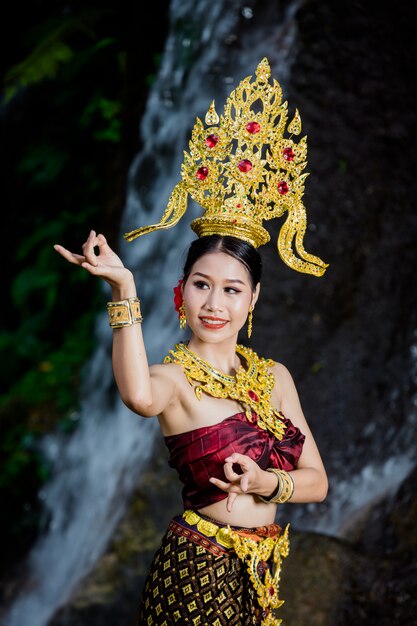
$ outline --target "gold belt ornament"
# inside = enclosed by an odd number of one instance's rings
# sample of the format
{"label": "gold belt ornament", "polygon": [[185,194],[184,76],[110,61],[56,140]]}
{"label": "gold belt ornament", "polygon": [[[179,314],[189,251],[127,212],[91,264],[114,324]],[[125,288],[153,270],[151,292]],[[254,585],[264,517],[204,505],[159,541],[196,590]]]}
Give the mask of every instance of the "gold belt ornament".
{"label": "gold belt ornament", "polygon": [[182,516],[189,525],[195,526],[200,533],[209,538],[213,539],[222,546],[228,549],[232,549],[234,547],[234,543],[230,533],[234,532],[227,526],[220,526],[202,517],[192,510],[186,510]]}
{"label": "gold belt ornament", "polygon": [[282,559],[289,555],[289,523],[283,532],[273,537],[263,537],[256,534],[256,528],[252,532],[248,529],[236,530],[228,526],[222,526],[204,518],[194,511],[187,510],[183,513],[183,517],[188,524],[195,527],[202,534],[216,541],[226,548],[233,549],[238,557],[246,566],[251,581],[257,594],[257,599],[265,614],[261,622],[262,626],[278,626],[282,624],[282,620],[273,616],[272,609],[277,609],[285,602],[279,598],[279,587]]}

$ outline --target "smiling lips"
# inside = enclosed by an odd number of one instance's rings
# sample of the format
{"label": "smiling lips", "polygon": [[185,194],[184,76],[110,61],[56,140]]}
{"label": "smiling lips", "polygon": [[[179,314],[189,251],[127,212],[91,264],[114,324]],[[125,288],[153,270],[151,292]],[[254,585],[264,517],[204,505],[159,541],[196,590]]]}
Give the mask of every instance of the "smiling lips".
{"label": "smiling lips", "polygon": [[216,330],[224,327],[228,322],[228,320],[225,320],[220,318],[210,317],[205,316],[199,318],[204,327],[212,330]]}

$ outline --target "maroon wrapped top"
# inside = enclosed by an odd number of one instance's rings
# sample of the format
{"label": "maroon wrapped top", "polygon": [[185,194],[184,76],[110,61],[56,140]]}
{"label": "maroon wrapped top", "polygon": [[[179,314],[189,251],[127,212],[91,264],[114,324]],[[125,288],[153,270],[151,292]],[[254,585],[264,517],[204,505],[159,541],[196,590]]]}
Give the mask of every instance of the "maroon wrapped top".
{"label": "maroon wrapped top", "polygon": [[163,437],[170,454],[169,465],[178,471],[179,477],[184,484],[182,495],[184,507],[197,510],[226,498],[228,494],[209,482],[210,476],[225,480],[223,466],[226,458],[235,452],[249,456],[265,471],[269,466],[289,471],[295,469],[302,450],[305,437],[298,428],[293,425],[291,421],[283,416],[286,427],[283,439],[279,441],[270,431],[261,429],[257,424],[257,416],[252,412],[253,422],[248,421],[243,411],[226,418],[217,424],[202,427],[179,434]]}

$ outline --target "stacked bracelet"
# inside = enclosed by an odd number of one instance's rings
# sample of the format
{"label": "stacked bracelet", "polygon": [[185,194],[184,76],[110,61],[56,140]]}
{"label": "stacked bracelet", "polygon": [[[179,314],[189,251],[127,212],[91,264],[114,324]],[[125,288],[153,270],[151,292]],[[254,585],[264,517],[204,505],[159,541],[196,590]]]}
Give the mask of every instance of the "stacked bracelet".
{"label": "stacked bracelet", "polygon": [[109,317],[109,325],[114,329],[120,328],[142,322],[142,317],[140,309],[140,301],[138,297],[131,298],[116,302],[107,302],[107,310]]}
{"label": "stacked bracelet", "polygon": [[293,480],[290,474],[286,471],[274,468],[267,468],[267,471],[274,473],[278,479],[278,484],[276,490],[268,497],[258,496],[263,502],[272,503],[284,503],[288,501],[292,497],[294,490],[294,485]]}

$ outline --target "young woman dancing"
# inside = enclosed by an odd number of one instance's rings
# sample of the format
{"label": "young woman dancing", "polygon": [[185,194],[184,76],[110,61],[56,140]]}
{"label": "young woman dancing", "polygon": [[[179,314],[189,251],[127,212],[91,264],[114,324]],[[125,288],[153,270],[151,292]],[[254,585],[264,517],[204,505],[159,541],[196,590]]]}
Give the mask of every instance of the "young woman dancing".
{"label": "young woman dancing", "polygon": [[[127,234],[128,239],[175,224],[184,211],[188,192],[207,210],[204,217],[194,220],[192,227],[199,236],[190,246],[176,294],[176,304],[182,329],[187,323],[191,334],[189,342],[177,344],[162,363],[149,366],[141,329],[142,319],[133,274],[109,247],[104,236],[91,231],[80,256],[56,244],[55,249],[70,262],[107,281],[112,286],[112,302],[108,303],[109,321],[113,331],[113,370],[122,401],[134,412],[145,417],[157,416],[170,456],[170,465],[177,469],[183,488],[184,512],[172,519],[153,561],[144,589],[139,618],[139,625],[276,625],[282,623],[275,611],[283,603],[278,594],[281,562],[288,552],[288,528],[282,529],[275,521],[278,504],[285,502],[302,503],[323,501],[327,492],[327,477],[317,446],[304,416],[293,380],[285,365],[258,356],[253,350],[238,343],[238,333],[248,322],[248,336],[252,329],[252,314],[259,296],[262,264],[257,248],[269,238],[260,221],[272,217],[271,201],[259,187],[260,181],[274,187],[273,200],[277,215],[283,214],[282,196],[292,192],[285,205],[289,215],[278,244],[281,257],[291,268],[318,275],[324,274],[326,264],[305,252],[301,242],[305,227],[300,179],[305,157],[305,143],[282,138],[287,114],[286,104],[281,104],[279,84],[268,90],[269,67],[265,59],[259,64],[255,83],[246,78],[230,96],[220,121],[212,104],[206,117],[207,129],[197,121],[180,182],[174,190],[162,223]],[[268,140],[271,155],[263,160],[260,145]],[[230,115],[230,102],[240,106],[240,115]],[[300,258],[294,255],[290,244],[294,237]],[[254,112],[254,102],[262,99],[262,110]],[[254,169],[255,175],[245,178]]]}

